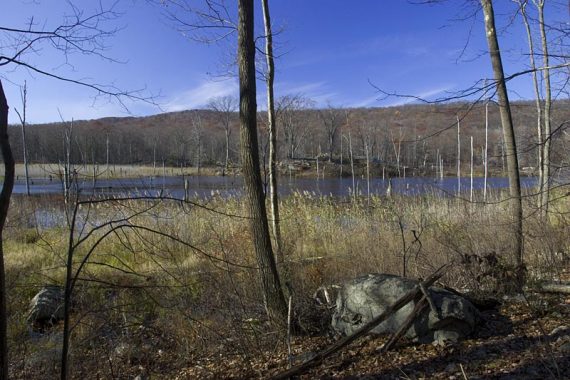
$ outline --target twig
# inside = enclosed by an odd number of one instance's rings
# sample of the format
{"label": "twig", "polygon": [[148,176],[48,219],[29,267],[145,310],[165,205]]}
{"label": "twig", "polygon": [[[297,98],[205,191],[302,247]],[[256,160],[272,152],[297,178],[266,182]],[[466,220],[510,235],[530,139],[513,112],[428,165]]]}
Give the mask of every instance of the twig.
{"label": "twig", "polygon": [[439,316],[439,312],[435,305],[435,304],[431,296],[425,286],[421,283],[419,285],[422,292],[429,305],[432,312],[438,316]]}
{"label": "twig", "polygon": [[463,376],[465,380],[468,380],[468,378],[461,363],[459,365]]}

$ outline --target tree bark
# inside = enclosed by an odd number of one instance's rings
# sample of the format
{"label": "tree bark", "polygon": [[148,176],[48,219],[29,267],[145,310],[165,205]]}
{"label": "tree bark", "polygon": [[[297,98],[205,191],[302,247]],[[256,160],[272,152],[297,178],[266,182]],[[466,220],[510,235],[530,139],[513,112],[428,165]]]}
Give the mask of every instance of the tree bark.
{"label": "tree bark", "polygon": [[4,163],[4,180],[0,196],[0,380],[8,379],[8,357],[7,334],[7,314],[6,291],[3,242],[3,232],[7,216],[14,183],[15,165],[9,140],[8,133],[8,112],[9,108],[7,102],[2,85],[2,81],[0,79],[0,148]]}
{"label": "tree bark", "polygon": [[278,261],[284,265],[284,256],[282,250],[281,236],[279,220],[279,207],[276,160],[277,162],[277,142],[276,121],[274,91],[274,77],[275,73],[274,64],[272,31],[268,0],[262,0],[266,44],[267,78],[266,76],[268,108],[269,150],[269,182],[270,200],[272,219],[272,226],[275,244],[275,253]]}
{"label": "tree bark", "polygon": [[250,213],[250,224],[254,246],[260,273],[260,277],[266,311],[271,321],[279,325],[286,326],[287,320],[287,307],[281,286],[272,250],[260,171],[259,170],[259,155],[256,123],[257,119],[255,63],[254,24],[254,9],[253,0],[239,0],[238,5],[239,20],[238,27],[238,48],[240,92],[240,116],[241,158],[246,194],[246,199]]}
{"label": "tree bark", "polygon": [[523,238],[523,214],[520,181],[517,152],[512,116],[506,86],[502,61],[496,31],[492,0],[481,0],[484,13],[486,35],[489,48],[489,52],[497,88],[498,103],[500,112],[507,163],[508,176],[513,228],[512,251],[517,269],[517,273],[516,286],[521,290],[524,283]]}

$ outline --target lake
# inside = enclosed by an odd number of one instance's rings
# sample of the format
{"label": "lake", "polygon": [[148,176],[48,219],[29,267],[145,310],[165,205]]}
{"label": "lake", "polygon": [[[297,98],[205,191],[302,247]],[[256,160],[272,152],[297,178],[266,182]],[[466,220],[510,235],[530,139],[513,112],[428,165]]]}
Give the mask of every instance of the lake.
{"label": "lake", "polygon": [[[166,177],[149,177],[122,179],[98,179],[93,187],[93,181],[89,179],[77,181],[77,186],[83,195],[116,196],[128,196],[145,194],[155,196],[161,193],[180,198],[184,196],[184,182],[188,182],[188,195],[204,198],[217,194],[223,197],[232,196],[240,196],[243,192],[243,181],[242,177],[226,176],[168,176]],[[349,196],[353,193],[352,189],[353,185],[352,178],[329,178],[317,180],[313,178],[293,179],[281,176],[279,184],[281,195],[288,195],[294,192],[307,193],[318,195],[341,197]],[[456,177],[446,177],[442,179],[436,179],[428,177],[392,178],[392,193],[406,195],[417,195],[429,193],[444,196],[453,195],[457,193],[458,182]],[[53,194],[62,193],[63,187],[61,181],[45,179],[33,179],[31,186],[31,194]],[[389,179],[373,178],[370,182],[370,194],[385,195],[389,184]],[[492,177],[487,180],[487,189],[500,189],[508,187],[508,178]],[[537,185],[537,177],[521,177],[521,187],[532,187]],[[365,179],[356,179],[357,192],[362,195],[367,195],[367,185]],[[461,192],[468,195],[470,187],[470,178],[461,178]],[[14,189],[15,194],[25,194],[25,183],[21,180],[17,180]],[[484,178],[474,178],[473,187],[475,191],[482,190],[484,185]]]}

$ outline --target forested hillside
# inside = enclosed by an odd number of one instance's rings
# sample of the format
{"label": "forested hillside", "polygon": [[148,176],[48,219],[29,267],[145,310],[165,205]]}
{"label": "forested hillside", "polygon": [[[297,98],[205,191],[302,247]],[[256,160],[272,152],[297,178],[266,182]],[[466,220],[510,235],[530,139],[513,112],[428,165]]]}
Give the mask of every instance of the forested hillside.
{"label": "forested hillside", "polygon": [[[278,159],[328,159],[330,150],[334,160],[338,161],[342,154],[346,162],[351,145],[355,157],[364,157],[368,148],[371,159],[382,164],[395,166],[399,156],[401,166],[412,168],[428,168],[434,165],[439,154],[446,163],[453,164],[457,156],[457,117],[459,116],[462,159],[470,160],[470,137],[473,136],[475,165],[480,165],[485,139],[485,104],[452,103],[429,105],[411,105],[383,108],[367,108],[283,109],[278,114]],[[201,109],[161,114],[145,117],[108,118],[28,126],[28,155],[32,163],[51,163],[63,161],[63,135],[71,130],[72,138],[72,161],[76,163],[163,165],[172,166],[223,165],[225,157],[225,141],[222,111]],[[529,102],[519,102],[512,105],[521,167],[536,167],[536,106]],[[502,138],[498,107],[490,103],[488,121],[489,165],[499,169],[502,165]],[[554,161],[560,163],[564,158],[562,152],[569,141],[565,128],[570,116],[570,109],[567,101],[558,101],[554,107],[554,129],[559,130],[554,135]],[[238,166],[238,112],[230,112],[229,157],[231,163]],[[262,156],[267,150],[266,114],[259,112],[258,121]],[[15,125],[10,128],[16,159],[22,161],[21,130]],[[332,134],[332,147],[329,139]]]}

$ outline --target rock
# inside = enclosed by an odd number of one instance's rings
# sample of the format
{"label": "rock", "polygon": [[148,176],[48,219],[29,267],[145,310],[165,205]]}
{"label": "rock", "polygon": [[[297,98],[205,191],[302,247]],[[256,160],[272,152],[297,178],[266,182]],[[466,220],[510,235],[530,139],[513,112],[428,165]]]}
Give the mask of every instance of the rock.
{"label": "rock", "polygon": [[[343,335],[349,335],[353,333],[370,320],[382,313],[388,307],[415,287],[418,281],[387,274],[369,274],[349,281],[342,286],[336,299],[336,309],[332,318],[332,328]],[[438,312],[437,315],[427,308],[421,314],[406,333],[406,337],[422,343],[435,342],[439,344],[458,341],[473,332],[475,327],[482,319],[478,310],[466,299],[443,289],[432,287],[429,292]],[[371,331],[375,334],[394,333],[403,323],[415,306],[409,303]]]}
{"label": "rock", "polygon": [[570,353],[570,341],[564,343],[559,347],[560,351],[564,352],[565,353]]}
{"label": "rock", "polygon": [[42,288],[33,298],[30,303],[27,320],[31,324],[38,326],[44,326],[52,324],[64,318],[64,292],[61,287],[54,285],[47,285]]}

